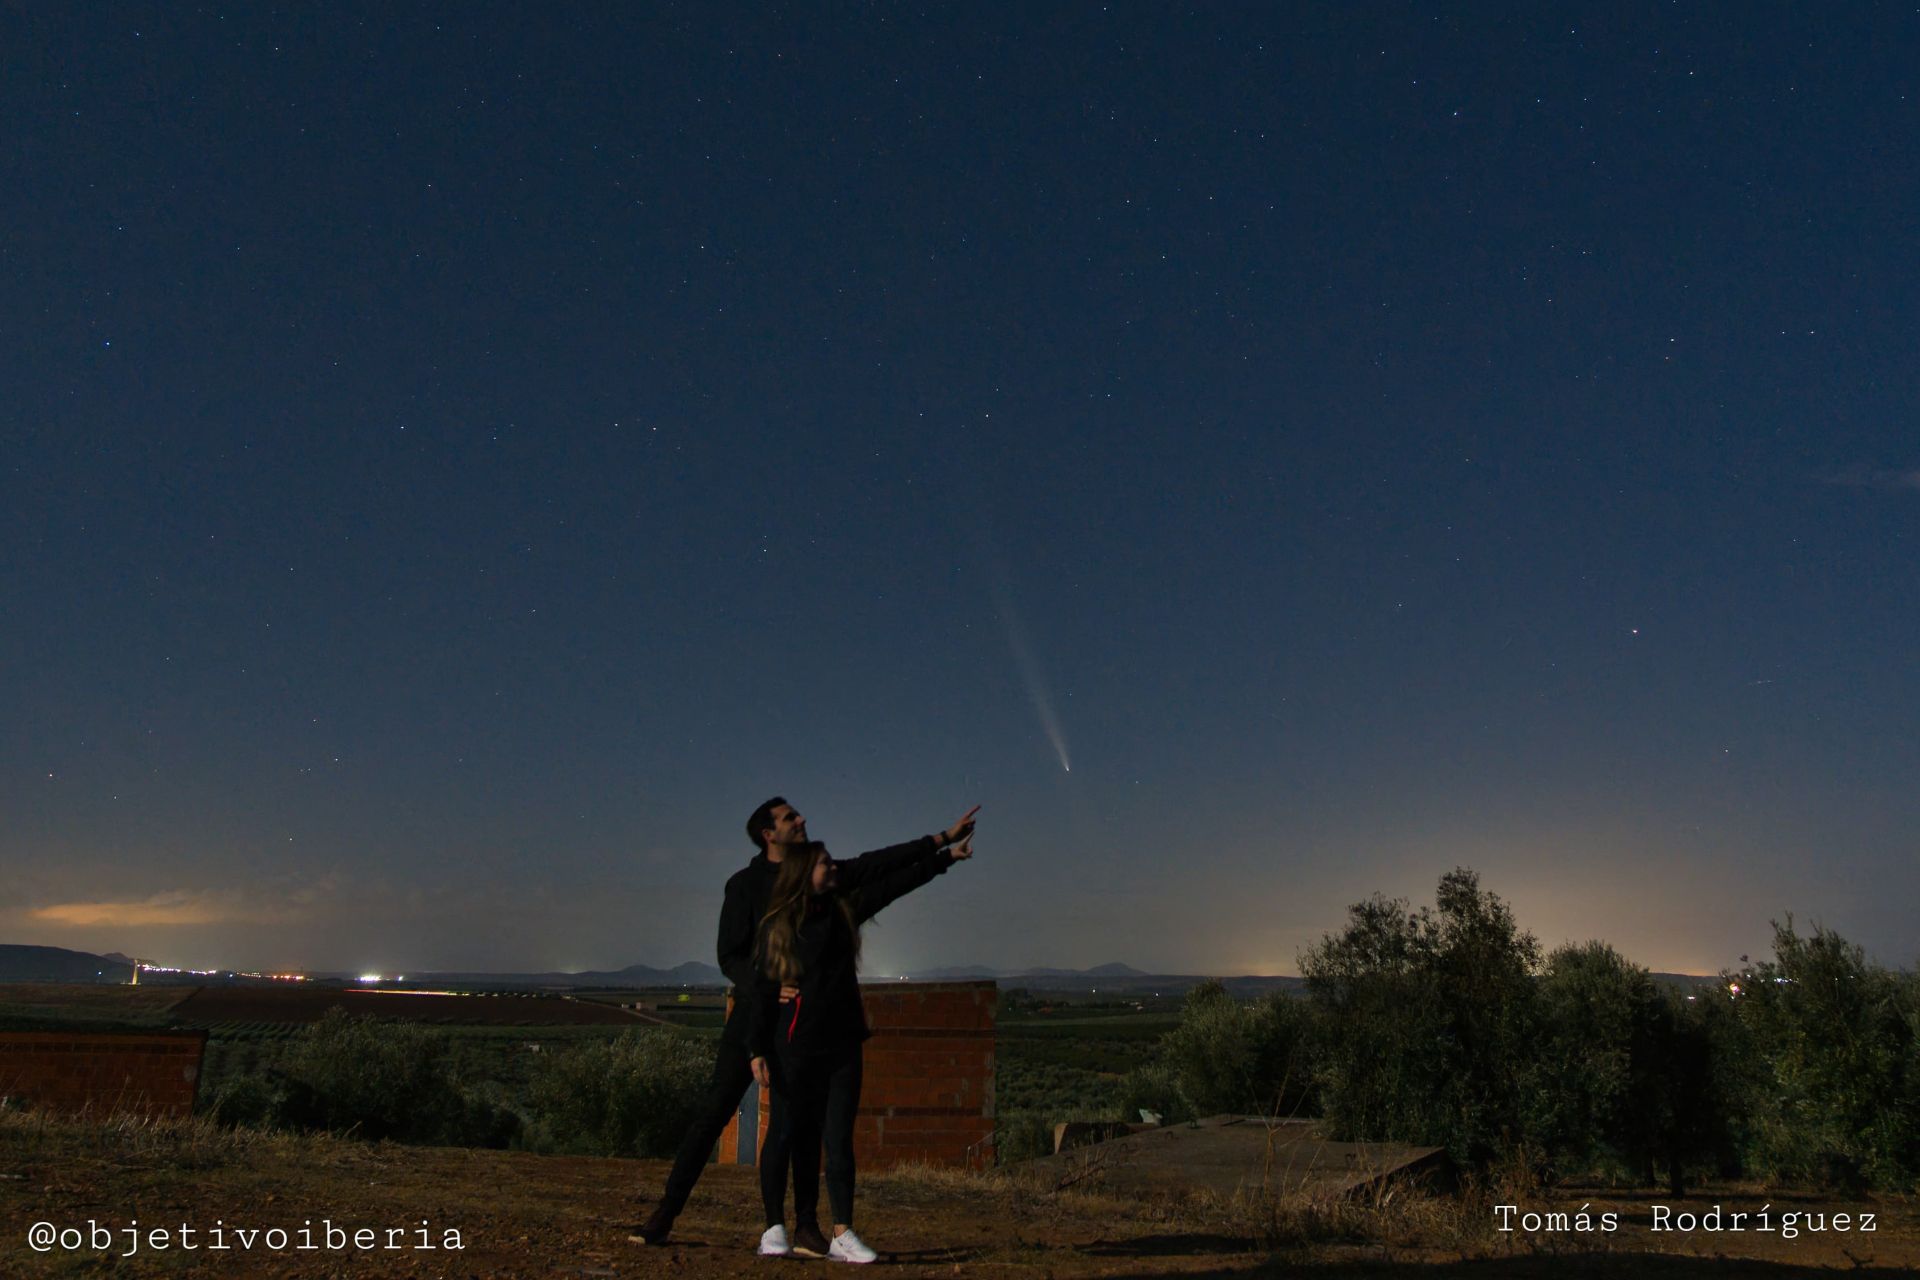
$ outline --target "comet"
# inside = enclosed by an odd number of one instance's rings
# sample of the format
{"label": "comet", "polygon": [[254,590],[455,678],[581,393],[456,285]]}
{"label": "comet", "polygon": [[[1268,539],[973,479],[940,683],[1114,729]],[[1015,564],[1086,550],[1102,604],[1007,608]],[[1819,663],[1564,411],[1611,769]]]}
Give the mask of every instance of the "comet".
{"label": "comet", "polygon": [[995,591],[1003,630],[1044,732],[1054,750],[1064,772],[1071,773],[1069,750],[1040,666],[1026,632],[1013,606],[1010,595],[1003,588]]}

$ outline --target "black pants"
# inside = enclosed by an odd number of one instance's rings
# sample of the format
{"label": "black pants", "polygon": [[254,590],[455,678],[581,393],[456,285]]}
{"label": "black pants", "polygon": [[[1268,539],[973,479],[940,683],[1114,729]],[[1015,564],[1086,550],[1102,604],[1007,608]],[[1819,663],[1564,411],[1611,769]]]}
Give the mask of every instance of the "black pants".
{"label": "black pants", "polygon": [[852,1225],[856,1171],[853,1148],[854,1121],[858,1111],[863,1069],[862,1044],[856,1040],[848,1048],[824,1055],[803,1056],[780,1053],[773,1076],[777,1099],[760,1168],[763,1203],[769,1224],[783,1221],[787,1160],[774,1150],[776,1129],[791,1151],[795,1225],[817,1225],[820,1158],[824,1146],[829,1199],[835,1224]]}
{"label": "black pants", "polygon": [[[694,1187],[712,1157],[716,1141],[737,1112],[745,1090],[752,1081],[749,1054],[742,1046],[723,1040],[719,1043],[713,1075],[691,1126],[677,1154],[658,1209],[672,1219],[681,1213]],[[785,1127],[781,1122],[779,1106],[769,1118],[768,1140],[761,1159],[777,1154],[782,1187],[779,1199],[783,1200],[788,1155],[784,1149]]]}

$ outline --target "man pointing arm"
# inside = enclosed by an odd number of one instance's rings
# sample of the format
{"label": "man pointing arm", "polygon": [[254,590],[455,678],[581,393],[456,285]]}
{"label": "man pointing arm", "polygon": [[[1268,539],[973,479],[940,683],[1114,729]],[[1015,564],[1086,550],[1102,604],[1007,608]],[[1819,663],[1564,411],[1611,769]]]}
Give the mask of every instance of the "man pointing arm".
{"label": "man pointing arm", "polygon": [[[663,1244],[709,1160],[719,1136],[737,1112],[752,1075],[748,1044],[755,988],[755,943],[780,863],[809,841],[805,817],[778,795],[757,806],[747,821],[747,833],[758,851],[748,865],[728,879],[721,911],[716,948],[719,965],[733,986],[733,1000],[717,1049],[713,1075],[675,1160],[660,1200],[645,1223],[628,1235],[631,1242]],[[973,833],[977,805],[950,828],[915,841],[867,853],[844,864],[843,873],[861,867],[855,877],[873,878],[930,856]],[[770,1124],[766,1157],[784,1157],[784,1135]]]}

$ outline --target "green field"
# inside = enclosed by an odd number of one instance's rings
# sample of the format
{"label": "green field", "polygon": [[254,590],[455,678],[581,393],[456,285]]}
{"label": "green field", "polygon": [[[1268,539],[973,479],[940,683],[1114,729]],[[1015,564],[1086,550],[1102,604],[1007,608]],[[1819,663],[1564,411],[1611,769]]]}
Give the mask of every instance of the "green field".
{"label": "green field", "polygon": [[[515,1095],[524,1087],[541,1054],[558,1052],[578,1043],[610,1039],[622,1033],[622,1028],[594,1027],[435,1026],[434,1031],[447,1037],[455,1077],[473,1083],[492,1083]],[[300,1027],[269,1024],[219,1024],[210,1029],[200,1091],[201,1102],[211,1099],[228,1080],[238,1076],[263,1073],[273,1067],[288,1041]]]}
{"label": "green field", "polygon": [[1179,1023],[1176,1003],[1162,1006],[1054,1006],[1049,1013],[1015,1007],[1004,1012],[996,1027],[996,1111],[1000,1160],[1006,1162],[1051,1152],[1053,1126],[1061,1121],[1131,1119],[1120,1114],[1119,1083],[1126,1074],[1149,1061],[1164,1034]]}
{"label": "green field", "polygon": [[[996,1043],[996,1106],[1003,1159],[1050,1151],[1051,1127],[1064,1119],[1119,1119],[1117,1085],[1123,1076],[1149,1060],[1162,1036],[1178,1023],[1178,1000],[1110,1001],[1030,996],[1012,991],[999,1012]],[[622,1034],[623,1028],[599,1026],[470,1026],[435,1026],[446,1038],[454,1075],[474,1085],[491,1085],[508,1097],[520,1096],[544,1055]],[[47,988],[36,990],[15,986],[0,992],[0,1028],[158,1029],[168,1025],[168,995],[161,990]],[[300,1024],[234,1021],[210,1025],[199,1095],[204,1104],[235,1078],[270,1072],[300,1029]],[[643,1000],[680,1033],[708,1041],[716,1039],[724,1019],[723,1003],[715,994],[644,990],[583,993],[583,998],[611,1003]]]}

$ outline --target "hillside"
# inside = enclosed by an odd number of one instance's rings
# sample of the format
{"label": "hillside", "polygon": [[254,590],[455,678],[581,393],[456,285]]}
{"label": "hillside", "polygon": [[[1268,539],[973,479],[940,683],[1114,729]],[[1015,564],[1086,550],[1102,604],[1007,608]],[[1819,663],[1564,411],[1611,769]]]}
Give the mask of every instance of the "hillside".
{"label": "hillside", "polygon": [[0,943],[0,982],[125,983],[132,979],[131,963],[89,953],[54,947]]}

